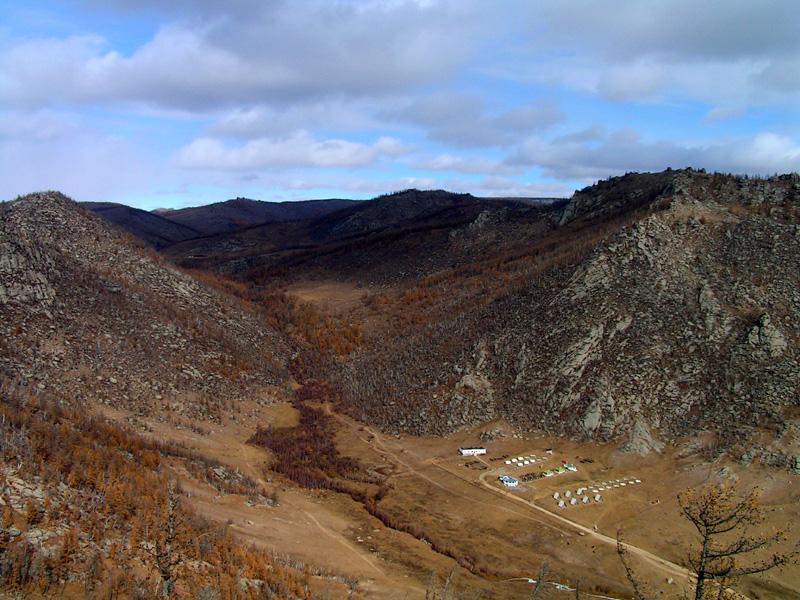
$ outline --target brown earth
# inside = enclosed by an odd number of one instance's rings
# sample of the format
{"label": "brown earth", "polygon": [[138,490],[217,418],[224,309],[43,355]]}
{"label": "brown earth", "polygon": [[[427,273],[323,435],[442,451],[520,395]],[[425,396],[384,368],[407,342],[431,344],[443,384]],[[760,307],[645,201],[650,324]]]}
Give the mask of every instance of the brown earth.
{"label": "brown earth", "polygon": [[[647,458],[621,453],[611,445],[584,443],[521,432],[502,421],[443,437],[388,436],[325,408],[340,422],[336,443],[343,453],[388,476],[392,489],[379,505],[401,521],[418,524],[434,538],[472,556],[484,575],[477,576],[460,567],[455,571],[451,585],[459,594],[500,594],[504,597],[521,597],[530,592],[530,584],[505,580],[537,577],[541,563],[548,563],[550,581],[621,599],[631,594],[613,542],[619,529],[623,529],[639,574],[672,599],[684,591],[687,579],[680,566],[694,538],[690,526],[680,515],[676,495],[685,488],[722,480],[720,473],[739,479],[745,489],[757,485],[764,489],[764,504],[776,509],[771,522],[779,526],[800,518],[800,490],[792,478],[781,471],[760,466],[745,468],[724,459],[710,464],[694,452],[699,440],[687,438]],[[202,514],[228,526],[241,538],[312,566],[330,580],[349,584],[371,598],[423,598],[431,573],[440,586],[455,563],[407,534],[388,529],[349,498],[340,494],[303,490],[264,469],[270,458],[269,452],[245,444],[257,421],[288,427],[296,423],[295,410],[287,403],[276,401],[268,405],[242,403],[236,412],[239,416],[203,435],[186,428],[178,431],[156,422],[146,422],[155,437],[181,442],[248,474],[279,495],[278,507],[248,505],[245,498],[221,495],[209,487],[186,482],[194,504]],[[565,460],[575,463],[579,471],[523,484],[515,491],[503,490],[496,477],[503,472],[515,476],[538,470],[538,465],[520,468],[507,466],[501,456],[533,455],[548,457],[542,468],[558,466]],[[800,591],[800,572],[796,568],[747,581],[742,589],[753,597],[794,598]],[[638,477],[642,483],[604,492],[602,503],[558,508],[551,494],[627,477]],[[485,457],[460,457],[456,449],[461,445],[484,445],[489,449]],[[489,430],[499,431],[494,441],[480,442],[479,433]],[[253,414],[252,422],[240,417]]]}

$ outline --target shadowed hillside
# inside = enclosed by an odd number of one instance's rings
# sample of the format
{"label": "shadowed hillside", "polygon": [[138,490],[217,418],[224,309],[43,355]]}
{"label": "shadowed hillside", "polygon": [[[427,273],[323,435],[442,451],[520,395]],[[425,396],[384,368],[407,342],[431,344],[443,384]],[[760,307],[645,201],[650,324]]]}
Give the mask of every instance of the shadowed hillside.
{"label": "shadowed hillside", "polygon": [[156,213],[182,226],[188,227],[206,236],[272,222],[283,222],[310,219],[351,206],[357,202],[352,200],[336,199],[289,202],[269,202],[252,200],[244,198],[239,198],[228,201],[204,206],[172,210],[160,210]]}
{"label": "shadowed hillside", "polygon": [[146,242],[155,248],[159,250],[186,239],[198,236],[201,232],[163,217],[158,214],[113,203],[81,203],[81,207],[98,214],[111,223]]}

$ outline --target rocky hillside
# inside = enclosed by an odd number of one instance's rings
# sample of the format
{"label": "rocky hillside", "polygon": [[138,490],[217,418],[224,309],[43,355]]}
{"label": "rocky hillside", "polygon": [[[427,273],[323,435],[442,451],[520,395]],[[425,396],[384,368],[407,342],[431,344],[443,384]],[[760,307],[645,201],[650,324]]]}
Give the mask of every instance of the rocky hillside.
{"label": "rocky hillside", "polygon": [[[721,442],[730,446],[764,428],[783,438],[800,412],[800,285],[800,179],[795,175],[759,181],[687,170],[615,178],[578,192],[569,202],[517,225],[514,253],[498,231],[511,226],[504,218],[480,224],[481,236],[501,240],[491,257],[470,267],[437,273],[395,295],[386,293],[379,303],[387,326],[378,329],[357,355],[339,364],[338,378],[352,413],[389,429],[438,434],[504,416],[523,426],[593,439],[628,439],[628,449],[643,452],[660,445],[658,439],[709,428],[719,433]],[[451,245],[474,237],[479,219],[449,236]],[[415,317],[403,320],[393,306]],[[785,438],[797,447],[796,432]],[[776,460],[795,460],[790,454]]]}
{"label": "rocky hillside", "polygon": [[96,402],[141,413],[157,411],[180,424],[182,413],[217,421],[228,403],[246,394],[252,397],[268,387],[286,385],[290,348],[249,306],[167,264],[157,254],[57,192],[30,195],[4,205],[0,242],[0,376],[3,380],[47,392],[50,396],[80,403]]}

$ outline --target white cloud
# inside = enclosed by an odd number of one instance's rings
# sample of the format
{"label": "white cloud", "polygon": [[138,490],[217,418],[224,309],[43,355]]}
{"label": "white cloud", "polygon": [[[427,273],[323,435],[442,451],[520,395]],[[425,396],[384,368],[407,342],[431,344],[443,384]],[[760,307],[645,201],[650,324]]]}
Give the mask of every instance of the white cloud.
{"label": "white cloud", "polygon": [[108,40],[98,35],[21,41],[0,56],[0,98],[22,105],[42,105],[61,102],[81,103],[135,101],[154,106],[206,109],[249,103],[281,105],[303,98],[383,96],[447,78],[472,57],[475,38],[486,35],[473,19],[468,4],[452,6],[439,2],[426,5],[410,2],[384,3],[345,3],[338,2],[278,3],[209,13],[203,10],[173,23],[162,25],[152,39],[127,56],[109,48]]}
{"label": "white cloud", "polygon": [[179,150],[175,158],[176,165],[186,169],[247,170],[307,167],[363,167],[376,162],[382,155],[395,156],[407,152],[407,147],[398,140],[383,136],[371,145],[336,139],[317,141],[306,131],[299,131],[280,138],[264,138],[250,141],[239,147],[228,147],[218,139],[205,137],[197,139]]}
{"label": "white cloud", "polygon": [[596,134],[585,138],[569,136],[549,140],[534,136],[522,144],[516,153],[507,159],[508,164],[542,168],[546,176],[565,181],[574,180],[590,181],[630,171],[659,171],[669,167],[678,168],[689,166],[727,172],[761,174],[800,171],[800,147],[792,138],[765,131],[751,137],[737,137],[702,143],[683,144],[675,140],[645,140],[640,132],[630,129],[603,132],[601,139]]}
{"label": "white cloud", "polygon": [[505,164],[499,161],[480,157],[466,157],[449,154],[442,154],[437,156],[420,160],[412,164],[412,167],[418,169],[442,171],[452,171],[469,174],[517,175],[524,172],[524,168]]}
{"label": "white cloud", "polygon": [[504,177],[488,177],[480,181],[469,181],[453,180],[446,182],[447,189],[469,192],[477,196],[513,198],[562,198],[571,196],[573,190],[567,186],[560,184],[552,184],[537,182],[524,182]]}
{"label": "white cloud", "polygon": [[[480,0],[242,0],[226,4],[208,0],[80,0],[11,11],[0,32],[0,144],[5,189],[39,188],[65,182],[89,200],[127,188],[136,196],[149,182],[212,197],[215,189],[227,195],[246,184],[274,190],[354,190],[366,185],[379,194],[393,187],[442,187],[451,184],[498,195],[533,195],[517,179],[528,172],[566,182],[588,181],[631,170],[653,170],[690,165],[714,170],[759,173],[798,170],[796,126],[800,117],[800,3],[786,0],[729,0],[723,4],[682,0],[621,0],[613,5],[587,0],[488,3]],[[447,183],[435,178],[413,179],[414,169],[466,174]]]}
{"label": "white cloud", "polygon": [[566,120],[567,116],[553,101],[540,99],[517,105],[507,111],[489,111],[481,97],[475,94],[438,92],[415,98],[403,106],[384,113],[387,118],[414,123],[426,127],[430,139],[462,147],[499,147],[511,145],[533,132],[543,131]]}
{"label": "white cloud", "polygon": [[64,123],[52,114],[23,123],[17,123],[24,131],[12,136],[0,135],[0,198],[9,198],[41,190],[58,190],[80,201],[120,201],[122,196],[132,190],[140,190],[167,175],[147,159],[130,142],[117,136]]}
{"label": "white cloud", "polygon": [[424,190],[435,189],[441,189],[441,184],[437,179],[429,177],[402,177],[383,180],[357,180],[344,184],[342,188],[350,191],[363,192],[378,194],[390,193],[396,191],[408,189],[420,189]]}
{"label": "white cloud", "polygon": [[744,112],[741,108],[737,108],[730,106],[718,106],[706,112],[702,120],[707,123],[717,121],[727,120],[728,119],[739,116]]}
{"label": "white cloud", "polygon": [[76,131],[76,127],[61,115],[49,110],[31,112],[19,111],[0,111],[0,139],[14,139],[43,140],[56,139]]}
{"label": "white cloud", "polygon": [[310,101],[299,101],[287,106],[249,105],[239,106],[223,111],[208,129],[208,134],[217,137],[233,137],[241,139],[251,139],[288,134],[299,129],[318,129],[342,131],[377,130],[382,129],[382,123],[372,115],[381,103],[369,100],[337,97],[326,99],[314,99]]}
{"label": "white cloud", "polygon": [[[800,41],[796,24],[800,18],[800,3],[784,0],[729,0],[723,4],[685,0],[625,0],[612,5],[586,0],[551,0],[522,6],[527,16],[520,17],[528,32],[528,47],[509,58],[518,79],[552,85],[556,84],[601,95],[612,100],[636,99],[650,101],[678,97],[717,103],[747,100],[755,103],[792,101],[800,90],[800,80],[793,76],[800,59]],[[553,53],[552,48],[565,49]]]}

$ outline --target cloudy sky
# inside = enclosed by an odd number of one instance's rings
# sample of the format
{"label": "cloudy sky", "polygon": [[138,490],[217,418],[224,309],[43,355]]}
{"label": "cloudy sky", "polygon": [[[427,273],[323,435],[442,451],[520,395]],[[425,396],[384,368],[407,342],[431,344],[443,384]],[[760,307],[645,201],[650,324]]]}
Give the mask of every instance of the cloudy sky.
{"label": "cloudy sky", "polygon": [[625,1],[405,0],[0,0],[0,199],[43,189],[58,189],[80,201],[115,201],[142,208],[198,205],[239,196],[270,200],[336,197],[365,198],[409,187],[441,188],[484,196],[569,196],[575,189],[616,174],[689,166],[724,172],[767,174],[800,171],[800,2],[760,0]]}

